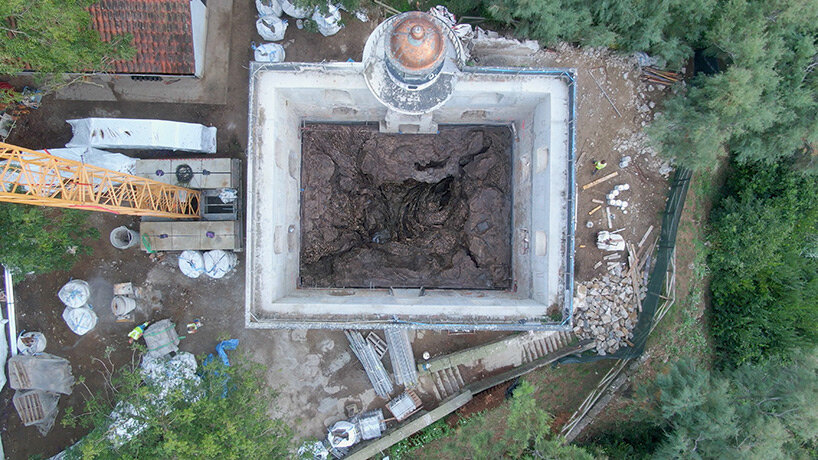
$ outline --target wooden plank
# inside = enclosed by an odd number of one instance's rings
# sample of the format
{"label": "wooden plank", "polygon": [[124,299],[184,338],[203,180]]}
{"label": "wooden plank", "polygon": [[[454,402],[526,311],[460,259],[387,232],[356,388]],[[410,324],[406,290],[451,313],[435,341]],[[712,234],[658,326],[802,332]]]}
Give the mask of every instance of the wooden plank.
{"label": "wooden plank", "polygon": [[601,178],[591,182],[583,186],[582,185],[582,190],[586,190],[592,187],[609,180],[617,176],[619,172],[615,171]]}
{"label": "wooden plank", "polygon": [[590,211],[587,213],[590,215],[594,214],[594,213],[602,208],[602,206],[600,205],[598,205]]}
{"label": "wooden plank", "polygon": [[604,205],[605,203],[604,201],[597,199],[591,199],[592,202],[598,204]]}
{"label": "wooden plank", "polygon": [[608,228],[611,229],[612,229],[612,219],[610,209],[611,208],[607,207],[605,208],[606,212]]}
{"label": "wooden plank", "polygon": [[627,247],[629,251],[629,260],[630,272],[633,285],[634,295],[634,302],[637,312],[641,313],[640,290],[639,286],[638,268],[639,262],[636,255],[635,249],[632,244],[628,243]]}
{"label": "wooden plank", "polygon": [[653,231],[654,227],[655,226],[651,225],[641,239],[638,244],[638,247],[641,248],[652,231]]}

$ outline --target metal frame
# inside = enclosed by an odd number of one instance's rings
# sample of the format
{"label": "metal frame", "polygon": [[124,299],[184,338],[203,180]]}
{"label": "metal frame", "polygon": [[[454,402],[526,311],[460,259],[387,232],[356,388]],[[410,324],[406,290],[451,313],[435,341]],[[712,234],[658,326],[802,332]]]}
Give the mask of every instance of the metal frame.
{"label": "metal frame", "polygon": [[171,218],[198,218],[201,199],[200,192],[98,167],[0,142],[0,201],[13,202],[33,205],[93,210],[122,214]]}

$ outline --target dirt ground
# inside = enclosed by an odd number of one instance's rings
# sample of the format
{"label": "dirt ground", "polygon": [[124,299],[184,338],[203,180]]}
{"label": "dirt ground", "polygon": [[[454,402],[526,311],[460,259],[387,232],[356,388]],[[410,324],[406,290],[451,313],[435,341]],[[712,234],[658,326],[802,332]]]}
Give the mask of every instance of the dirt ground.
{"label": "dirt ground", "polygon": [[[49,339],[46,351],[70,359],[75,377],[83,377],[90,389],[99,389],[103,380],[97,360],[108,352],[117,366],[131,359],[125,335],[134,325],[115,322],[109,308],[113,284],[129,280],[146,293],[136,319],[173,319],[181,332],[186,323],[198,318],[204,325],[196,334],[186,336],[179,348],[199,355],[210,353],[220,338],[232,337],[240,339],[240,349],[252,359],[269,365],[266,380],[278,393],[275,412],[294,428],[297,438],[323,437],[327,425],[343,418],[345,406],[354,405],[362,409],[379,406],[385,402],[376,397],[358,361],[352,356],[342,333],[322,330],[262,331],[244,329],[244,269],[241,255],[236,271],[222,280],[188,279],[180,273],[172,254],[155,263],[136,248],[121,252],[108,243],[109,230],[124,224],[137,229],[136,219],[108,214],[92,214],[89,222],[100,230],[100,239],[90,243],[94,253],[83,258],[71,271],[24,278],[17,283],[18,330],[41,330]],[[629,214],[614,210],[613,228],[621,228],[629,241],[637,241],[651,224],[656,225],[668,186],[659,171],[663,165],[644,145],[640,127],[650,114],[640,109],[657,94],[640,84],[632,63],[594,51],[582,52],[566,47],[534,57],[531,65],[573,67],[579,69],[578,132],[578,184],[591,182],[591,160],[606,159],[609,165],[603,174],[618,170],[621,177],[579,193],[576,278],[580,281],[601,275],[603,268],[593,268],[602,255],[593,244],[596,231],[607,226],[602,213],[587,214],[614,184],[627,182],[631,185]],[[46,96],[42,107],[20,120],[9,142],[31,148],[61,147],[72,137],[66,119],[92,116],[171,119],[217,126],[219,156],[243,157],[247,136],[247,64],[251,56],[250,41],[260,41],[254,29],[255,11],[251,1],[234,1],[230,43],[228,103],[216,105],[60,101]],[[364,41],[379,20],[362,23],[345,15],[347,27],[334,37],[325,38],[290,26],[284,41],[288,61],[331,61],[360,60]],[[8,458],[17,459],[34,455],[51,456],[83,436],[84,430],[63,428],[59,422],[45,438],[33,428],[23,427],[10,403],[12,393],[7,387],[1,394],[0,429]],[[99,317],[98,327],[83,337],[74,335],[61,321],[62,306],[56,294],[60,286],[73,277],[89,281],[92,289],[91,303]],[[419,331],[412,336],[417,358],[426,350],[437,356],[488,341],[498,335],[483,333],[453,335],[446,332]],[[85,391],[77,387],[71,396],[61,398],[60,413],[70,406],[80,413]],[[623,115],[618,117],[588,74],[591,69]],[[633,155],[632,166],[619,171],[617,164],[622,155]],[[593,220],[593,228],[585,228],[586,220]],[[140,156],[153,156],[154,152],[141,152]]]}
{"label": "dirt ground", "polygon": [[511,286],[511,154],[511,131],[504,127],[440,127],[440,135],[381,134],[375,125],[308,125],[302,134],[302,212],[301,285],[307,287],[371,287],[505,289]]}

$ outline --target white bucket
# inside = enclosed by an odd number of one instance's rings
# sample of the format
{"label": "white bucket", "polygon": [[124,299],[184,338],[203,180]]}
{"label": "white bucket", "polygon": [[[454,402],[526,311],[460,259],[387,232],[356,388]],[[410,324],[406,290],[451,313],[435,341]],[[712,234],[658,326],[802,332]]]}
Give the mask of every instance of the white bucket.
{"label": "white bucket", "polygon": [[138,232],[131,230],[124,226],[121,226],[114,229],[110,234],[110,242],[115,248],[122,249],[126,249],[134,246],[139,243],[139,238],[140,234]]}
{"label": "white bucket", "polygon": [[111,304],[111,308],[114,315],[118,316],[122,316],[128,314],[136,308],[136,303],[135,299],[125,296],[114,296]]}

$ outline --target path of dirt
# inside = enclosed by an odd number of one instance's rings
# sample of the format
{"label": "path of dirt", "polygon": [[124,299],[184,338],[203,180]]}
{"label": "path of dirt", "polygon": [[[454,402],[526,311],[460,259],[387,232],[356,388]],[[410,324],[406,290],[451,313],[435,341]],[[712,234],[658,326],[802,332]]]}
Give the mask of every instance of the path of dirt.
{"label": "path of dirt", "polygon": [[508,289],[511,283],[510,223],[511,219],[511,132],[505,127],[441,127],[439,135],[380,134],[375,126],[309,125],[303,132],[301,284],[306,287],[418,287],[485,289]]}

